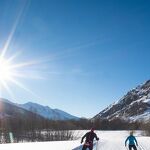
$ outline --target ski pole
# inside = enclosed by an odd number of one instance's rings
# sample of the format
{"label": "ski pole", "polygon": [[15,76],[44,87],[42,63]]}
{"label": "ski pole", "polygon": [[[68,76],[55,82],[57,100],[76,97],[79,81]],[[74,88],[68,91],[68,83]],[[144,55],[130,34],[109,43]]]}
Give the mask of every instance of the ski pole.
{"label": "ski pole", "polygon": [[129,147],[125,146],[127,150],[129,149],[127,148]]}
{"label": "ski pole", "polygon": [[140,146],[141,145],[138,145],[138,149],[141,150],[142,150]]}
{"label": "ski pole", "polygon": [[98,150],[98,140],[96,143],[96,150]]}
{"label": "ski pole", "polygon": [[77,147],[77,150],[81,150],[83,145],[81,143],[81,145]]}

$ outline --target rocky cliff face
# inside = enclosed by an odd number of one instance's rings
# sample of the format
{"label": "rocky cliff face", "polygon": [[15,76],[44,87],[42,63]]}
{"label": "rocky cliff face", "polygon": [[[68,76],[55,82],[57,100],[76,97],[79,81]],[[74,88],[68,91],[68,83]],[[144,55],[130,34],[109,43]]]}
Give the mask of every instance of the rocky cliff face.
{"label": "rocky cliff face", "polygon": [[120,99],[120,100],[109,106],[94,117],[94,119],[98,118],[103,119],[108,119],[110,120],[118,118],[126,120],[134,121],[141,120],[149,120],[150,118],[150,80],[149,80],[145,82],[145,83],[138,86],[130,91]]}

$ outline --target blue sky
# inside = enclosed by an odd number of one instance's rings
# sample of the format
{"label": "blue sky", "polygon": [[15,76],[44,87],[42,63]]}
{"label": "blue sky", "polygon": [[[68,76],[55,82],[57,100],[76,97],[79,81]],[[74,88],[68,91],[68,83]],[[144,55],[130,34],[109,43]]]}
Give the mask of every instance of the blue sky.
{"label": "blue sky", "polygon": [[6,55],[9,57],[14,54],[20,52],[14,63],[30,61],[40,61],[35,65],[26,67],[19,70],[43,78],[42,79],[36,78],[21,78],[17,79],[35,94],[28,92],[11,83],[7,83],[15,96],[12,98],[5,89],[2,89],[1,96],[9,99],[17,103],[23,103],[30,101],[49,106],[53,108],[58,108],[66,111],[74,115],[88,117],[92,117],[108,105],[122,97],[129,90],[150,78],[150,58],[149,60],[150,52],[150,2],[147,0],[144,1],[140,0],[108,0],[106,1],[98,0],[32,0],[1,0],[0,3],[0,48],[3,48],[10,34],[13,31],[12,37]]}

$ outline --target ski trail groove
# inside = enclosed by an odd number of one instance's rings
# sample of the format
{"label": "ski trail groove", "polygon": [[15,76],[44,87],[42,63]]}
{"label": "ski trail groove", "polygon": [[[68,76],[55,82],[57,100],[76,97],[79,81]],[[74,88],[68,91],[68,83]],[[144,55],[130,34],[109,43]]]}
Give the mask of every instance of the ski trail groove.
{"label": "ski trail groove", "polygon": [[[100,131],[98,132],[97,133],[97,134],[100,139],[99,141],[94,144],[94,146],[93,150],[129,150],[128,145],[125,147],[125,141],[129,134],[129,132],[127,131]],[[146,136],[139,135],[138,131],[137,134],[134,135],[136,136],[139,146],[137,146],[137,150],[150,150],[150,145],[148,144],[150,139],[149,137],[144,137]],[[72,150],[82,150],[82,146],[81,145],[77,147]],[[89,150],[88,148],[87,150]]]}
{"label": "ski trail groove", "polygon": [[140,150],[146,150],[141,143],[139,146],[138,146]]}

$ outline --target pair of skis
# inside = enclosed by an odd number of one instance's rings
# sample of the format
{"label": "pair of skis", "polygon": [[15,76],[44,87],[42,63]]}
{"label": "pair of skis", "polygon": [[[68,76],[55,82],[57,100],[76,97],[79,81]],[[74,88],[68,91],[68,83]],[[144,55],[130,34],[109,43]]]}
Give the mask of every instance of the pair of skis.
{"label": "pair of skis", "polygon": [[[82,146],[84,145],[81,145],[77,147],[71,150],[82,150]],[[98,150],[98,140],[95,144],[95,149],[93,150]]]}
{"label": "pair of skis", "polygon": [[97,140],[94,144],[93,150],[98,150],[98,142]]}

